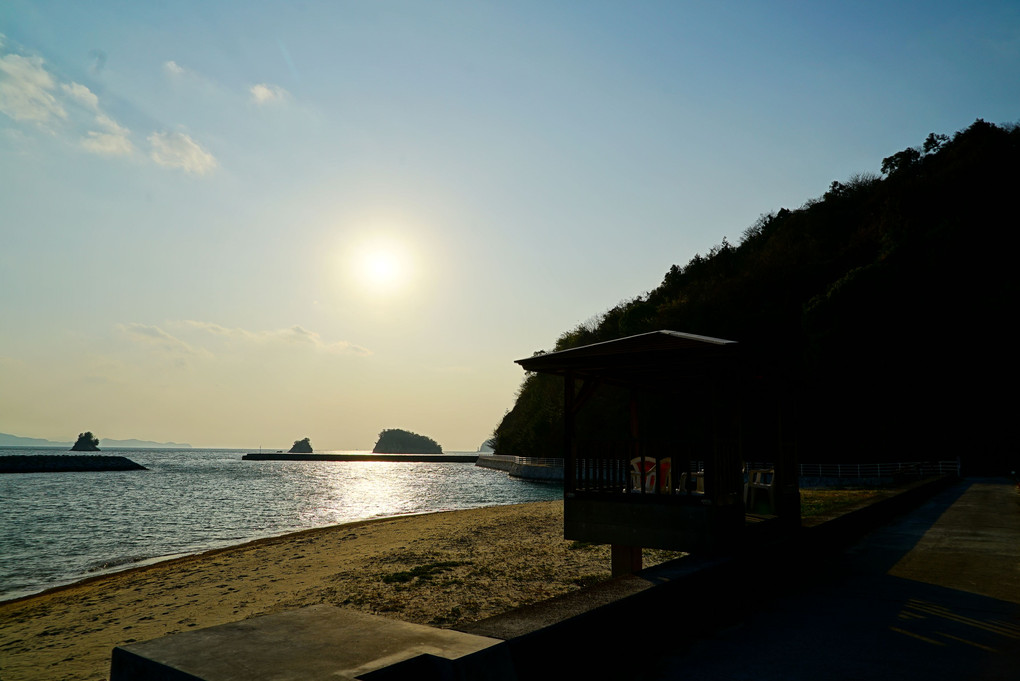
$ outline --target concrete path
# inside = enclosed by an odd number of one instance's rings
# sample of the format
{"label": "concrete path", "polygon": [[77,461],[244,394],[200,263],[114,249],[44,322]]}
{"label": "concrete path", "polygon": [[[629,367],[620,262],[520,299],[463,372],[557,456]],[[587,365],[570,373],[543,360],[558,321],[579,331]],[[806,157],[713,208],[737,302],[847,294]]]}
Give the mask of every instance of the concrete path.
{"label": "concrete path", "polygon": [[743,620],[711,635],[690,639],[662,651],[642,650],[635,655],[632,679],[701,681],[706,680],[852,679],[857,680],[1020,679],[1020,494],[1012,483],[1002,479],[971,479],[948,488],[911,513],[874,532],[848,550],[804,566],[784,584],[775,588],[749,581],[742,589],[759,604]]}

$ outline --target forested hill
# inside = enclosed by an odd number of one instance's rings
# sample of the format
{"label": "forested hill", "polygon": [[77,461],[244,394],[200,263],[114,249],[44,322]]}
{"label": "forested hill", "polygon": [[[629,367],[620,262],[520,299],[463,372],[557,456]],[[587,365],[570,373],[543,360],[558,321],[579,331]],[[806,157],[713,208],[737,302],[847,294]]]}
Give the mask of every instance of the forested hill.
{"label": "forested hill", "polygon": [[[980,120],[952,136],[931,133],[922,145],[895,153],[882,161],[882,175],[862,174],[833,184],[823,196],[793,210],[782,208],[762,216],[735,244],[726,241],[682,266],[673,265],[655,290],[622,303],[592,321],[563,334],[554,346],[558,350],[664,328],[740,341],[766,369],[793,383],[799,396],[798,438],[801,461],[912,460],[962,456],[976,469],[1000,468],[1015,452],[1012,405],[1018,371],[1011,324],[1017,312],[1018,200],[1020,193],[1020,126],[999,127]],[[558,456],[562,440],[562,381],[528,374],[516,402],[495,430],[496,450],[502,454]]]}

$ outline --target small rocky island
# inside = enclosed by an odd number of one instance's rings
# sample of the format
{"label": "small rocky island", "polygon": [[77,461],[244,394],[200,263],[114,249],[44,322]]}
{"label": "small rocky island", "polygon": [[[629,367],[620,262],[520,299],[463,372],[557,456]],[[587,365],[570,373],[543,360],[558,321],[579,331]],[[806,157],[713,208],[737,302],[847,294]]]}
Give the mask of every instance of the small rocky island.
{"label": "small rocky island", "polygon": [[386,429],[381,432],[378,440],[373,449],[373,453],[404,454],[442,454],[442,448],[436,441],[429,437],[400,429]]}
{"label": "small rocky island", "polygon": [[310,438],[306,437],[300,440],[296,440],[293,445],[288,451],[288,453],[312,453],[313,449],[310,443]]}
{"label": "small rocky island", "polygon": [[[281,451],[273,453],[254,452],[243,455],[241,459],[255,461],[323,461],[356,462],[424,462],[461,463],[475,463],[478,457],[476,453],[468,454],[443,454],[441,446],[431,438],[400,429],[389,429],[381,432],[372,453],[311,453],[311,445],[307,438],[295,442],[294,446],[287,454]],[[298,449],[307,445],[307,450]]]}
{"label": "small rocky island", "polygon": [[99,444],[99,438],[95,437],[92,432],[88,431],[80,433],[76,441],[71,447],[71,451],[100,451]]}

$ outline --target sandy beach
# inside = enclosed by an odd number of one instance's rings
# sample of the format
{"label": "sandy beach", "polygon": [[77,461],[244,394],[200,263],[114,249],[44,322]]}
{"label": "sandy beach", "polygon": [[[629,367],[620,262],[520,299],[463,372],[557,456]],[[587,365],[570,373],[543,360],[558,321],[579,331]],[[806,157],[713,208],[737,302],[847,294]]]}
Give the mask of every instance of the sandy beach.
{"label": "sandy beach", "polygon": [[[306,531],[178,559],[102,577],[0,605],[0,680],[9,681],[46,679],[107,680],[112,647],[147,640],[190,629],[206,627],[313,604],[326,603],[411,622],[448,627],[498,614],[527,603],[539,601],[609,577],[609,547],[572,544],[562,539],[562,500],[374,520]],[[671,558],[676,554],[646,551],[646,566]]]}

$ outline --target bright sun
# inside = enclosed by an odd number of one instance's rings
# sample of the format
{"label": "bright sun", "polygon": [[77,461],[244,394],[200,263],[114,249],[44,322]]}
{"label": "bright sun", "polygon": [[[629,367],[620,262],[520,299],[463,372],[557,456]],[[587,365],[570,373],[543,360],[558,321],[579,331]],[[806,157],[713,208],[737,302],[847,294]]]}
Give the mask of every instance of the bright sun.
{"label": "bright sun", "polygon": [[363,274],[370,283],[377,286],[385,286],[394,282],[401,275],[401,265],[398,258],[393,252],[385,251],[376,251],[365,254],[363,264]]}
{"label": "bright sun", "polygon": [[412,264],[408,249],[401,242],[391,239],[374,239],[362,243],[355,251],[352,265],[360,286],[368,292],[374,294],[392,294],[405,287],[411,277]]}

